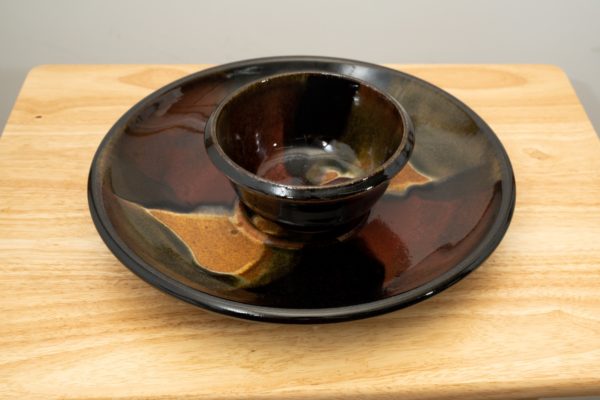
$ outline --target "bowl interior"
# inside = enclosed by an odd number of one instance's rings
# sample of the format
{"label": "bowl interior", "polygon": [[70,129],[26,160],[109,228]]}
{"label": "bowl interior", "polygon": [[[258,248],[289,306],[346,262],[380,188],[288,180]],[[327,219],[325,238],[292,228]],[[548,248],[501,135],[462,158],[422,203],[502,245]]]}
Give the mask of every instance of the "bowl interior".
{"label": "bowl interior", "polygon": [[276,76],[249,84],[230,98],[215,117],[216,140],[224,152],[234,163],[253,174],[267,180],[288,185],[309,186],[335,185],[367,176],[387,161],[396,151],[401,144],[404,133],[403,116],[398,104],[375,89],[356,80],[333,74],[304,72]]}

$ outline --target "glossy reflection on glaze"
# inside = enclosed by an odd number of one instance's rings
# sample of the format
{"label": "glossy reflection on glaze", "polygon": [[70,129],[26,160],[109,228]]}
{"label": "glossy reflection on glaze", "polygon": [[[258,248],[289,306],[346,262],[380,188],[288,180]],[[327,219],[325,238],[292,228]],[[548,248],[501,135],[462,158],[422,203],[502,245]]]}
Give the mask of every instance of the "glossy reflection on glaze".
{"label": "glossy reflection on glaze", "polygon": [[281,227],[282,235],[314,241],[326,236],[335,236],[352,229],[365,218],[372,206],[385,191],[389,180],[405,166],[414,145],[412,124],[408,115],[397,101],[363,82],[349,77],[330,73],[301,71],[267,77],[248,84],[225,99],[210,117],[205,129],[205,144],[208,155],[216,166],[229,178],[246,208]]}
{"label": "glossy reflection on glaze", "polygon": [[[113,251],[133,270],[152,283],[188,301],[218,311],[247,318],[289,322],[321,322],[362,317],[405,306],[445,288],[477,266],[494,249],[508,225],[514,204],[514,181],[508,159],[492,131],[465,106],[440,90],[408,75],[373,65],[330,59],[285,58],[236,64],[200,74],[162,92],[137,108],[115,126],[99,151],[90,177],[91,208],[99,230]],[[210,162],[203,146],[204,125],[217,104],[233,90],[261,77],[302,69],[361,74],[360,78],[375,86],[384,88],[404,105],[414,122],[417,143],[409,163],[393,180],[383,197],[374,206],[366,222],[355,235],[342,241],[296,246],[260,235],[239,215],[236,195],[226,179]],[[171,285],[169,279],[185,284],[187,288]],[[337,311],[325,308],[351,306]],[[232,300],[224,305],[220,299]]]}
{"label": "glossy reflection on glaze", "polygon": [[310,72],[281,75],[260,80],[244,88],[228,101],[220,111],[215,122],[215,136],[225,154],[240,167],[269,181],[298,186],[326,186],[339,184],[366,176],[387,161],[398,149],[404,135],[402,117],[391,99],[360,82],[336,75]]}

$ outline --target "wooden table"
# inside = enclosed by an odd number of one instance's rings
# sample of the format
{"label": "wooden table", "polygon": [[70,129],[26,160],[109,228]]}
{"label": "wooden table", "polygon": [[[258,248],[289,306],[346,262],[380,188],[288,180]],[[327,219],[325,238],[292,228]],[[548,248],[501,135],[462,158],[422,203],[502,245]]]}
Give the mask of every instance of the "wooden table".
{"label": "wooden table", "polygon": [[88,213],[86,194],[88,168],[97,145],[116,119],[143,96],[175,79],[204,67],[200,65],[85,65],[44,65],[30,71],[0,143],[0,398],[243,399],[467,399],[494,399],[600,395],[600,143],[563,71],[548,65],[397,66],[450,91],[475,109],[496,131],[513,161],[517,182],[517,203],[513,223],[500,247],[478,270],[447,291],[413,307],[376,318],[347,323],[321,326],[290,326],[254,323],[212,314],[175,299],[145,284],[117,261],[98,236]]}

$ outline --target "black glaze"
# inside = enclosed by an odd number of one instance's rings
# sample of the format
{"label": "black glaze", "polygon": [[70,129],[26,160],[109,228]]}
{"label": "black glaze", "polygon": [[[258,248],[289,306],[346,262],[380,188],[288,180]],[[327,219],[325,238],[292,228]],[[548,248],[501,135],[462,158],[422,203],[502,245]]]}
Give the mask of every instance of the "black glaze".
{"label": "black glaze", "polygon": [[[207,122],[205,138],[206,151],[213,162],[232,182],[240,199],[249,209],[289,231],[338,234],[351,228],[364,219],[372,206],[384,193],[388,182],[407,162],[414,145],[412,124],[408,115],[397,101],[361,81],[344,76],[320,72],[299,72],[273,76],[253,82],[236,91],[220,103]],[[268,164],[267,174],[260,174],[261,167]],[[317,182],[309,182],[307,177],[311,172]],[[323,183],[325,175],[332,175],[327,182]],[[343,163],[349,167],[335,167]],[[306,158],[302,157],[302,152],[307,152]]]}
{"label": "black glaze", "polygon": [[[294,323],[319,323],[364,318],[404,307],[438,293],[462,278],[484,261],[498,244],[508,227],[514,206],[515,192],[513,172],[503,147],[488,126],[464,104],[437,88],[412,76],[382,67],[355,61],[313,57],[282,57],[233,63],[197,73],[169,85],[144,99],[117,122],[103,141],[94,159],[90,173],[88,198],[94,223],[110,249],[127,267],[154,286],[188,302],[217,312],[253,320]],[[414,123],[418,142],[409,164],[431,177],[432,182],[414,186],[406,191],[394,191],[392,184],[382,199],[376,203],[363,228],[347,242],[322,247],[311,247],[292,254],[297,267],[286,275],[268,284],[254,288],[236,288],[180,258],[177,263],[172,252],[166,259],[157,247],[147,245],[158,238],[125,221],[118,199],[124,199],[149,209],[164,209],[179,213],[204,213],[215,208],[229,214],[236,197],[227,181],[212,165],[202,150],[203,123],[221,100],[243,85],[265,76],[303,69],[347,74],[363,80],[392,96],[405,106]]]}

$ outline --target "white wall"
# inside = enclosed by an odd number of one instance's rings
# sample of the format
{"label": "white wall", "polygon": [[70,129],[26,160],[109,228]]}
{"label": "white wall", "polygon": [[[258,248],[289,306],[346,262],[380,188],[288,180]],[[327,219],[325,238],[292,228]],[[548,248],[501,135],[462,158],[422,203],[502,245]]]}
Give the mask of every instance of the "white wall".
{"label": "white wall", "polygon": [[262,56],[292,54],[330,55],[381,63],[552,63],[560,66],[568,73],[596,128],[600,132],[600,1],[588,0],[503,0],[499,1],[443,0],[378,1],[370,0],[309,0],[297,1],[275,0],[222,0],[204,1],[182,0],[159,1],[141,0],[34,1],[30,0],[0,0],[0,127],[2,127],[28,69],[38,64],[55,63],[218,63]]}

